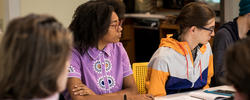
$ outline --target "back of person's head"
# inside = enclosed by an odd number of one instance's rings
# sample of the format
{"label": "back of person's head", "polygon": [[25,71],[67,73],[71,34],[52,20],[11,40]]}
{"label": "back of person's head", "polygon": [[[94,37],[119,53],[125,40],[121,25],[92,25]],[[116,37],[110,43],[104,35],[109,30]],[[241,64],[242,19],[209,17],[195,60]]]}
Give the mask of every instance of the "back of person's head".
{"label": "back of person's head", "polygon": [[83,4],[78,7],[75,12],[73,18],[73,20],[70,25],[69,28],[73,33],[74,35],[74,40],[75,46],[81,53],[86,51],[89,47],[92,47],[97,46],[99,40],[103,38],[107,33],[110,25],[111,17],[113,10],[114,12],[113,7],[103,2],[94,1],[90,1],[88,2]]}
{"label": "back of person's head", "polygon": [[250,13],[250,0],[240,0],[239,7],[239,16],[243,16],[249,13]]}
{"label": "back of person's head", "polygon": [[192,2],[188,4],[183,7],[179,15],[177,16],[176,23],[177,24],[180,26],[181,33],[186,29],[191,27],[193,26],[202,27],[208,24],[208,21],[216,16],[214,11],[207,5],[205,3],[199,2]]}
{"label": "back of person's head", "polygon": [[65,89],[67,78],[67,69],[66,64],[68,61],[71,54],[72,46],[72,34],[64,27],[54,17],[46,15],[41,15],[31,14],[24,17],[16,18],[10,22],[4,35],[0,45],[0,87],[0,99],[4,99],[8,98],[13,99],[21,99],[42,98],[50,96]]}
{"label": "back of person's head", "polygon": [[226,81],[227,82],[233,85],[236,89],[238,91],[247,95],[249,99],[250,95],[250,74],[250,38],[246,38],[248,39],[245,39],[236,43],[231,47],[227,50],[225,60],[225,65],[226,73],[225,77]]}
{"label": "back of person's head", "polygon": [[115,12],[116,12],[117,16],[118,14],[119,19],[124,19],[125,9],[125,4],[120,0],[96,0],[99,1],[104,2],[113,7]]}

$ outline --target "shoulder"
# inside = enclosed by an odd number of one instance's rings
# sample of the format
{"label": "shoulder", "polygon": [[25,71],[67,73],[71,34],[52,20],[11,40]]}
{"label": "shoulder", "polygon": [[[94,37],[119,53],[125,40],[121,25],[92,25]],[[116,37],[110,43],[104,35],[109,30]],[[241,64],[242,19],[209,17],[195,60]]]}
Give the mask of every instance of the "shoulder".
{"label": "shoulder", "polygon": [[158,54],[160,55],[158,56],[167,56],[172,53],[170,52],[173,52],[173,49],[168,47],[159,47],[156,52]]}
{"label": "shoulder", "polygon": [[221,28],[221,29],[217,31],[214,37],[213,44],[213,49],[220,48],[226,48],[227,46],[228,45],[232,43],[233,41],[233,37],[229,31],[230,30],[228,30],[225,28]]}
{"label": "shoulder", "polygon": [[229,30],[225,29],[227,28],[222,28],[220,29],[216,32],[216,33],[214,38],[217,39],[228,39],[225,37],[231,37],[231,34],[230,34]]}
{"label": "shoulder", "polygon": [[156,59],[159,60],[164,60],[165,58],[165,60],[169,58],[173,53],[173,49],[172,49],[168,47],[160,47],[160,49],[159,47],[153,55],[151,59],[151,60],[155,59],[156,61]]}
{"label": "shoulder", "polygon": [[118,53],[122,53],[126,52],[125,48],[124,48],[122,43],[120,42],[116,42],[118,43],[112,43],[108,44],[108,48],[109,48],[111,52]]}
{"label": "shoulder", "polygon": [[80,57],[81,55],[81,53],[75,48],[73,48],[72,51],[72,55],[73,59],[75,57]]}
{"label": "shoulder", "polygon": [[230,22],[223,24],[216,33],[214,37],[215,40],[221,40],[219,41],[224,40],[231,39],[234,37],[231,35],[238,34],[236,33],[237,31],[237,24],[234,22]]}
{"label": "shoulder", "polygon": [[170,62],[171,64],[170,60],[172,56],[171,55],[175,53],[171,52],[172,50],[171,48],[167,47],[160,47],[160,49],[159,47],[155,53],[154,53],[149,62],[148,67],[152,67],[153,69],[160,70],[166,72],[167,72],[167,69],[169,69],[165,66],[169,65]]}
{"label": "shoulder", "polygon": [[89,59],[89,57],[92,57],[89,55],[89,51],[90,50],[86,51],[83,55],[78,49],[74,48],[72,50],[71,58],[72,60],[70,61],[75,62],[80,62],[81,59],[86,59],[84,60]]}
{"label": "shoulder", "polygon": [[234,31],[229,31],[227,28],[223,27],[219,29],[216,33],[214,37],[214,41],[215,45],[218,43],[222,44],[221,43],[229,42],[233,40],[233,37],[231,33],[232,32]]}
{"label": "shoulder", "polygon": [[81,53],[75,48],[72,49],[71,59],[70,63],[75,66],[78,65],[80,65],[82,57]]}
{"label": "shoulder", "polygon": [[118,43],[110,43],[109,46],[115,48],[113,49],[117,49],[124,48],[122,43],[120,42],[116,42]]}

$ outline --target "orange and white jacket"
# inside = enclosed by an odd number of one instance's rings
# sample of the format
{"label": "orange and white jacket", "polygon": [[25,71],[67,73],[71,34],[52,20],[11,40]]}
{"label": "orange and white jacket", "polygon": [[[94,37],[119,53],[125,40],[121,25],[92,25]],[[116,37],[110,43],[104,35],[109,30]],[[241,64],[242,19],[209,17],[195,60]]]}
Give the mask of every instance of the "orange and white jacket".
{"label": "orange and white jacket", "polygon": [[150,60],[149,64],[148,65],[149,69],[148,72],[149,84],[147,84],[148,93],[153,95],[156,96],[162,96],[175,93],[188,91],[197,89],[208,88],[211,80],[211,78],[213,75],[213,57],[211,49],[210,44],[208,43],[200,47],[198,47],[197,54],[195,61],[193,61],[192,53],[191,52],[190,48],[187,43],[188,42],[180,42],[172,38],[162,38],[160,45],[160,46],[154,54]]}

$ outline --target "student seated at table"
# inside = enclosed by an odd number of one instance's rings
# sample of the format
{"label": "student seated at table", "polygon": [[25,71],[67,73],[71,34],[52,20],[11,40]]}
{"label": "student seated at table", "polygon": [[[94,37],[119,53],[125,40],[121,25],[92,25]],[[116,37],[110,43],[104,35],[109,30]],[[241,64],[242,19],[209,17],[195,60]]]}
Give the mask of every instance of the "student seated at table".
{"label": "student seated at table", "polygon": [[217,86],[225,84],[220,81],[220,80],[224,75],[225,68],[223,68],[224,66],[224,56],[226,49],[232,45],[237,41],[245,38],[249,36],[250,34],[250,0],[240,0],[239,5],[239,16],[233,19],[234,20],[223,24],[216,33],[214,37],[213,45],[212,49],[214,56],[214,75],[212,79],[211,86]]}
{"label": "student seated at table", "polygon": [[[73,50],[71,62],[69,67],[70,71],[68,76],[69,78],[67,87],[68,91],[65,92],[64,95],[67,100],[73,99],[74,100],[86,100],[122,100],[126,97],[130,100],[132,99],[137,100],[150,100],[153,98],[148,95],[137,95],[138,93],[136,85],[134,80],[133,75],[128,57],[126,52],[123,46],[119,41],[121,37],[121,33],[122,29],[119,19],[112,6],[104,2],[96,1],[88,1],[77,8],[74,15],[73,20],[69,27],[74,35],[74,40],[75,46]],[[76,92],[75,86],[81,86],[76,90],[79,91],[81,92]]]}
{"label": "student seated at table", "polygon": [[226,82],[230,83],[236,90],[234,97],[235,100],[249,100],[250,98],[250,76],[250,39],[249,37],[246,39],[244,39],[235,43],[232,47],[228,48],[225,54],[226,55],[225,60],[225,72],[226,72],[225,76]]}
{"label": "student seated at table", "polygon": [[61,92],[65,89],[67,80],[67,76],[68,72],[67,67],[68,66],[72,48],[72,35],[69,30],[65,28],[52,16],[44,15],[31,14],[24,17],[20,17],[11,21],[8,26],[0,45],[0,88],[0,99],[3,100],[7,99],[8,100],[29,100],[33,99],[38,100],[58,100],[59,92]]}
{"label": "student seated at table", "polygon": [[204,88],[208,88],[213,74],[213,57],[209,41],[214,34],[215,20],[215,12],[210,8],[206,4],[198,2],[192,2],[183,7],[179,16],[177,17],[176,22],[180,27],[180,33],[172,35],[173,37],[162,38],[161,41],[160,46],[154,54],[150,60],[149,65],[148,63],[149,69],[149,73],[152,72],[149,76],[149,85],[147,85],[148,93],[157,96],[163,96],[169,94],[194,90]]}

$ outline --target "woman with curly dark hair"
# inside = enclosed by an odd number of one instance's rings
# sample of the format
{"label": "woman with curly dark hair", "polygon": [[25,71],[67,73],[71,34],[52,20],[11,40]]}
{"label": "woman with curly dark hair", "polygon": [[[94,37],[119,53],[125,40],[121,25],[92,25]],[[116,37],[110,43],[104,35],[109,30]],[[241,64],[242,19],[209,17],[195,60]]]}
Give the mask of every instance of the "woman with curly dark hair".
{"label": "woman with curly dark hair", "polygon": [[[68,92],[65,92],[66,99],[71,99],[76,100],[80,99],[83,100],[87,99],[88,100],[92,99],[95,100],[101,99],[102,100],[108,99],[109,100],[122,100],[125,98],[142,100],[146,99],[149,100],[153,98],[147,95],[137,95],[138,93],[136,85],[134,81],[133,75],[130,64],[128,56],[123,46],[119,41],[121,37],[121,33],[122,29],[119,19],[112,6],[104,2],[96,1],[90,1],[79,6],[76,10],[69,28],[73,32],[74,36],[74,47],[71,62],[69,67]],[[77,86],[77,88],[74,87]]]}

